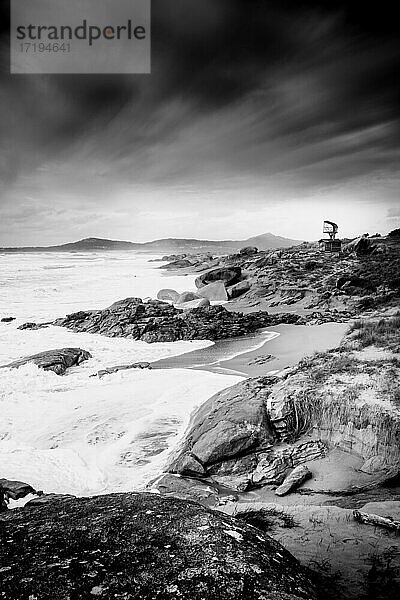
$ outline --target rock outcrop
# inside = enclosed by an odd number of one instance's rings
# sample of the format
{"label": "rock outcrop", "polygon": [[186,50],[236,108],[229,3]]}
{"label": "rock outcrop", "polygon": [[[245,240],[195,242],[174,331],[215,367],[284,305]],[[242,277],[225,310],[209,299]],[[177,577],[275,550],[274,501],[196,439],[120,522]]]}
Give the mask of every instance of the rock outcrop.
{"label": "rock outcrop", "polygon": [[214,269],[203,274],[196,278],[195,283],[196,287],[200,288],[211,283],[218,281],[222,281],[226,286],[230,286],[238,282],[241,277],[242,272],[240,267],[230,266],[232,267],[226,267]]}
{"label": "rock outcrop", "polygon": [[88,352],[79,348],[61,348],[63,349],[50,350],[26,357],[2,366],[0,368],[18,368],[30,362],[47,371],[52,371],[58,375],[64,375],[68,368],[81,364],[82,362],[91,358],[91,354]]}
{"label": "rock outcrop", "polygon": [[[368,351],[347,351],[345,345],[341,349],[306,360],[280,377],[260,377],[246,380],[213,396],[193,416],[184,440],[168,467],[168,471],[183,475],[208,478],[222,485],[240,491],[266,485],[280,485],[293,468],[323,459],[335,448],[358,457],[365,482],[381,482],[400,473],[400,409],[397,397],[399,388],[389,382],[399,380],[400,371],[392,355],[369,359]],[[389,323],[383,331],[390,331]]]}
{"label": "rock outcrop", "polygon": [[273,321],[266,312],[248,315],[230,312],[221,306],[206,307],[185,311],[166,303],[155,300],[144,302],[139,298],[128,298],[117,302],[106,309],[94,311],[81,311],[56,320],[53,324],[80,332],[97,333],[112,337],[125,337],[150,343],[183,340],[207,339],[212,340],[241,336],[254,331],[261,327],[268,325]]}
{"label": "rock outcrop", "polygon": [[17,328],[20,330],[36,330],[45,328],[49,325],[46,323],[45,323],[25,322],[27,323],[24,323]]}
{"label": "rock outcrop", "polygon": [[373,244],[368,237],[360,237],[345,245],[343,251],[349,253],[355,252],[356,256],[365,256],[371,254],[373,250]]}
{"label": "rock outcrop", "polygon": [[[344,322],[366,310],[379,309],[384,306],[395,306],[399,301],[400,243],[382,239],[372,241],[368,238],[361,238],[358,245],[352,242],[348,250],[340,254],[333,254],[320,251],[316,244],[306,244],[278,251],[260,252],[253,255],[243,256],[239,254],[221,259],[219,268],[235,266],[246,273],[246,281],[250,288],[237,299],[231,294],[229,310],[237,310],[254,311],[273,308],[273,312],[287,309],[301,315],[306,323],[311,325],[329,322]],[[361,250],[365,245],[366,253]]]}
{"label": "rock outcrop", "polygon": [[185,600],[282,600],[311,600],[316,598],[314,587],[297,561],[281,546],[266,534],[229,516],[210,511],[195,503],[148,494],[109,494],[93,498],[67,498],[6,513],[1,517],[0,570],[0,587],[7,600],[38,598],[45,600],[92,597],[138,599],[168,598]]}
{"label": "rock outcrop", "polygon": [[243,256],[250,256],[258,253],[258,248],[254,246],[247,246],[245,247],[240,249],[239,254]]}

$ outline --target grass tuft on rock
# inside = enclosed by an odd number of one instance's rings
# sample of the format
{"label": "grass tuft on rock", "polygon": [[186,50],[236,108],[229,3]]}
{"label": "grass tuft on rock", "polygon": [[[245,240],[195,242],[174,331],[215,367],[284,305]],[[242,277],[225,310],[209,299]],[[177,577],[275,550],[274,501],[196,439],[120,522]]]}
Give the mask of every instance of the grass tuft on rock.
{"label": "grass tuft on rock", "polygon": [[354,322],[351,326],[349,332],[353,334],[352,339],[356,340],[361,348],[365,348],[371,346],[384,347],[396,352],[400,351],[400,312],[393,317],[388,319],[381,319],[378,321],[371,321],[359,320]]}
{"label": "grass tuft on rock", "polygon": [[288,514],[283,511],[273,508],[263,508],[256,510],[249,509],[244,510],[236,513],[234,516],[238,519],[247,523],[248,524],[253,526],[264,532],[270,531],[276,527],[285,528],[293,528],[298,526],[292,515]]}

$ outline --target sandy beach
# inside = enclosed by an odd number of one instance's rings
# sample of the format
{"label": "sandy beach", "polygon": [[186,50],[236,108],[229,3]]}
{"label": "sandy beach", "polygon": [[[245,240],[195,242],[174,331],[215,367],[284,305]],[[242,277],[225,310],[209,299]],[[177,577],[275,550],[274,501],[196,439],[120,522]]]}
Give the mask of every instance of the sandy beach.
{"label": "sandy beach", "polygon": [[152,363],[152,368],[177,368],[179,363],[179,368],[201,369],[217,373],[239,374],[245,377],[255,377],[265,375],[270,372],[278,371],[298,363],[301,359],[314,353],[328,350],[338,346],[348,328],[348,324],[342,323],[328,323],[320,325],[309,326],[303,325],[290,325],[282,324],[253,336],[217,342],[211,347],[194,351],[178,357],[171,357]]}

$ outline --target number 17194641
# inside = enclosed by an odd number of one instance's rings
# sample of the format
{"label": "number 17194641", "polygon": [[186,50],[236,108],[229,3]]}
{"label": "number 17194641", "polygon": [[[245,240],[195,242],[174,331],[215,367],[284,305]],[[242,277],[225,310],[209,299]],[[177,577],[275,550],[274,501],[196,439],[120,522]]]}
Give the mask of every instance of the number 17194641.
{"label": "number 17194641", "polygon": [[67,53],[71,52],[71,43],[48,43],[40,42],[38,43],[24,42],[20,44],[20,51],[25,53],[34,52],[67,52]]}

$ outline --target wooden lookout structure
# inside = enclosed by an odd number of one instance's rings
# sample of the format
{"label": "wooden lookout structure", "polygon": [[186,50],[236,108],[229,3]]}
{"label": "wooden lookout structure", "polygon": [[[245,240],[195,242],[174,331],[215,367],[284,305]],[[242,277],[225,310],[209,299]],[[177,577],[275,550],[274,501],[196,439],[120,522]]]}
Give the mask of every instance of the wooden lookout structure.
{"label": "wooden lookout structure", "polygon": [[336,223],[326,220],[325,220],[323,224],[323,233],[328,235],[330,237],[319,240],[319,246],[322,251],[329,252],[340,252],[342,243],[341,244],[341,240],[336,239],[336,235],[338,231],[338,226]]}

